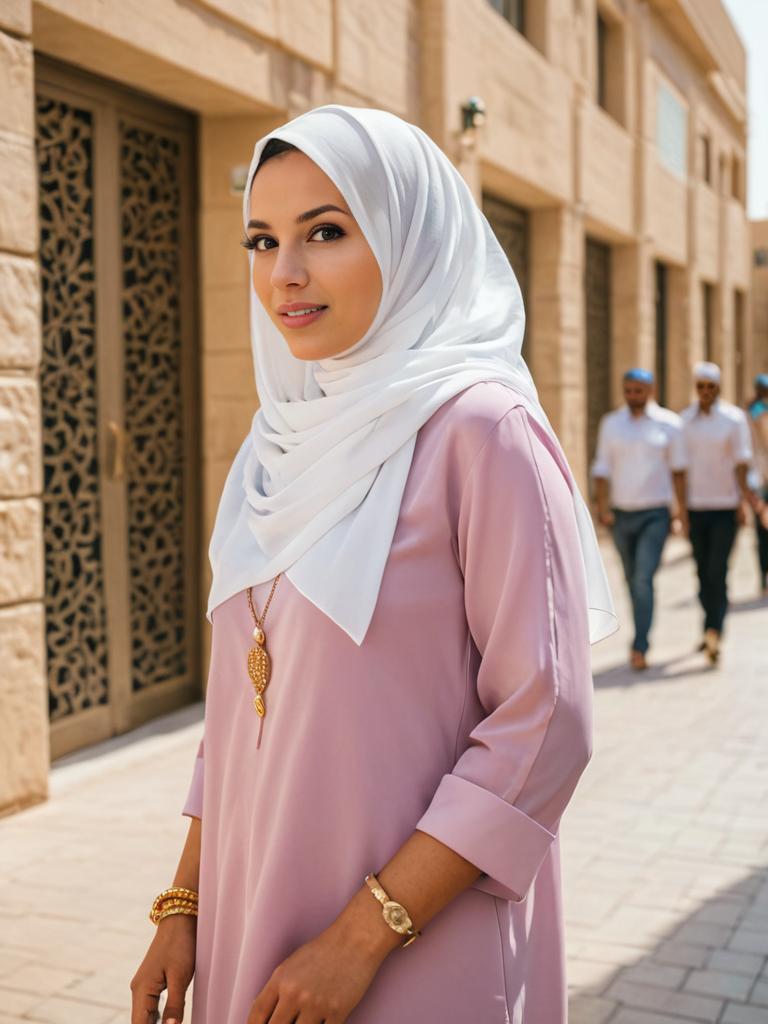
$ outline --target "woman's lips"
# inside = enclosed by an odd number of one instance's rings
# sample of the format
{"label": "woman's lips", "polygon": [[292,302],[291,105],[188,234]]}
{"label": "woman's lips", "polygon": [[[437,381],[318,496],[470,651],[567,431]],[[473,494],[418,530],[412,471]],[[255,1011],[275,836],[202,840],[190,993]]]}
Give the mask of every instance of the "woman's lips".
{"label": "woman's lips", "polygon": [[281,322],[286,326],[292,329],[296,328],[305,327],[315,322],[326,310],[327,306],[308,306],[304,307],[297,305],[287,310],[278,312]]}

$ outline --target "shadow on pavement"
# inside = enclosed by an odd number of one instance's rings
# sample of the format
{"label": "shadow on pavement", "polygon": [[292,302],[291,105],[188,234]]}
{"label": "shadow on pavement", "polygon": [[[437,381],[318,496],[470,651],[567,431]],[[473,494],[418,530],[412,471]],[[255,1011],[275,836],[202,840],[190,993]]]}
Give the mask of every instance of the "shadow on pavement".
{"label": "shadow on pavement", "polygon": [[[647,936],[633,947],[612,939],[610,921],[594,927],[594,937],[586,939],[569,968],[573,977],[569,1003],[570,1024],[602,1024],[606,1021],[666,1022],[682,1018],[694,1022],[712,1021],[743,1022],[768,1021],[768,985],[765,974],[768,951],[768,866],[748,868],[745,863],[743,878],[707,899],[649,942]],[[664,900],[649,885],[646,899],[638,893],[638,907],[657,907],[665,911]],[[645,945],[649,952],[637,958],[637,945]],[[691,879],[695,878],[696,864],[691,864]]]}
{"label": "shadow on pavement", "polygon": [[122,734],[63,756],[52,762],[53,769],[87,762],[132,746],[149,737],[173,734],[203,720],[205,706],[201,700],[195,703],[164,715],[145,724]]}
{"label": "shadow on pavement", "polygon": [[679,678],[706,673],[715,673],[719,670],[706,664],[702,656],[694,652],[650,664],[649,668],[642,671],[635,671],[627,664],[621,664],[594,673],[593,677],[595,687],[603,688],[610,687],[627,687],[672,681]]}

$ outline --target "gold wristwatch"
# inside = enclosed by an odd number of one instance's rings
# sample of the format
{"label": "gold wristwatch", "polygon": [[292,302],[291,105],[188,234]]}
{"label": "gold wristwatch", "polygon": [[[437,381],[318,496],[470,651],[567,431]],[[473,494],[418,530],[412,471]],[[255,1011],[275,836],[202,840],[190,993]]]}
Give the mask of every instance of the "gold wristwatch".
{"label": "gold wristwatch", "polygon": [[399,903],[392,900],[381,886],[375,874],[371,873],[365,877],[365,881],[373,895],[382,906],[383,917],[388,926],[398,933],[408,937],[402,945],[403,948],[407,946],[421,934],[414,929],[412,921],[405,908]]}

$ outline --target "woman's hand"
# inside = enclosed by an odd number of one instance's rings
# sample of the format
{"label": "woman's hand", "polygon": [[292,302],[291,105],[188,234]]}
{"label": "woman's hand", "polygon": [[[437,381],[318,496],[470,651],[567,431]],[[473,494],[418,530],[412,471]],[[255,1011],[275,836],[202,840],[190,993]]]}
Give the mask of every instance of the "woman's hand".
{"label": "woman's hand", "polygon": [[185,995],[193,976],[195,965],[196,941],[196,920],[193,916],[176,914],[162,920],[157,926],[156,933],[146,955],[131,982],[132,1001],[131,1024],[154,1024],[159,1019],[158,1006],[161,993],[167,988],[167,998],[162,1020],[164,1024],[180,1024],[183,1019]]}
{"label": "woman's hand", "polygon": [[300,947],[278,966],[252,1005],[246,1024],[333,1024],[343,1024],[368,989],[391,945],[377,950],[355,943],[346,931],[335,924],[315,939]]}

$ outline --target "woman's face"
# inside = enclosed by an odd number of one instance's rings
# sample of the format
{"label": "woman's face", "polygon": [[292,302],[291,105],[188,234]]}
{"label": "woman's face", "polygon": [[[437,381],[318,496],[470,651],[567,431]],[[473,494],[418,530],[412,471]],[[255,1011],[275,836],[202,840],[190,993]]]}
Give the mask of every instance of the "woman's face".
{"label": "woman's face", "polygon": [[314,361],[338,355],[358,343],[375,317],[382,294],[381,274],[376,259],[340,192],[322,170],[302,152],[290,151],[269,159],[254,177],[250,197],[246,247],[253,250],[253,283],[257,296],[297,359]]}

